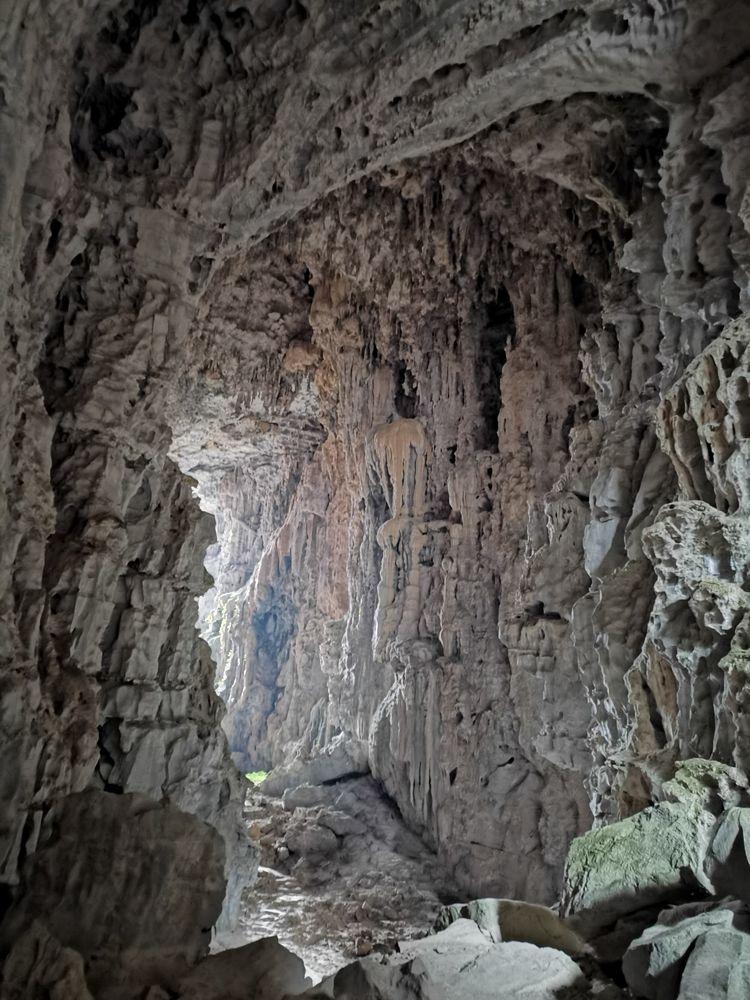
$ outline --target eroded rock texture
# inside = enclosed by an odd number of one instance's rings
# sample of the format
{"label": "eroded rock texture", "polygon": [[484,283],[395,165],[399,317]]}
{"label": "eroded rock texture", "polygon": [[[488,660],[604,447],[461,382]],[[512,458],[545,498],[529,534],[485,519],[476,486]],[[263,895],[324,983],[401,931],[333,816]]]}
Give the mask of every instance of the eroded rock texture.
{"label": "eroded rock texture", "polygon": [[[230,744],[244,767],[266,767],[317,752],[341,732],[367,751],[373,773],[467,891],[552,899],[569,840],[592,822],[625,816],[656,798],[676,759],[703,754],[742,766],[742,619],[747,586],[743,419],[748,329],[739,315],[746,283],[743,157],[745,67],[691,64],[692,31],[720,31],[721,16],[702,20],[690,9],[611,16],[597,11],[580,23],[599,67],[606,38],[618,51],[618,97],[592,75],[582,93],[515,111],[500,124],[452,148],[387,168],[330,196],[264,244],[255,260],[296,259],[301,285],[276,306],[292,334],[277,350],[280,413],[271,429],[278,490],[261,524],[256,486],[229,518],[208,633],[218,662]],[[299,443],[283,444],[300,402],[327,435],[296,482]],[[244,564],[244,584],[236,588],[241,523],[256,525],[266,544]],[[248,309],[269,294],[262,263],[246,265]],[[667,35],[680,51],[681,84],[664,49]],[[206,296],[225,302],[224,282]],[[444,78],[473,75],[452,66]],[[554,22],[563,37],[570,15]],[[648,54],[659,36],[660,59]]]}
{"label": "eroded rock texture", "polygon": [[206,953],[211,928],[220,915],[224,894],[224,847],[218,832],[194,817],[137,794],[113,795],[91,789],[68,797],[50,811],[40,844],[27,866],[23,895],[4,920],[3,946],[16,939],[35,938],[41,921],[57,941],[64,940],[86,959],[86,981],[97,996],[129,996],[166,977],[171,982]]}
{"label": "eroded rock texture", "polygon": [[[748,502],[748,130],[750,19],[745,0],[588,0],[571,9],[553,0],[358,3],[89,0],[78,5],[9,0],[0,28],[2,423],[0,431],[0,654],[3,658],[0,870],[9,898],[33,889],[34,853],[54,807],[73,810],[89,789],[106,796],[135,793],[199,818],[207,852],[225,868],[227,924],[255,861],[240,827],[240,789],[227,752],[209,647],[216,658],[230,750],[245,768],[313,758],[333,741],[364,763],[466,893],[554,898],[569,841],[593,822],[624,817],[659,798],[678,758],[706,756],[747,768]],[[201,600],[206,644],[195,630],[206,552],[215,587]],[[48,946],[51,961],[67,963],[65,932]]]}

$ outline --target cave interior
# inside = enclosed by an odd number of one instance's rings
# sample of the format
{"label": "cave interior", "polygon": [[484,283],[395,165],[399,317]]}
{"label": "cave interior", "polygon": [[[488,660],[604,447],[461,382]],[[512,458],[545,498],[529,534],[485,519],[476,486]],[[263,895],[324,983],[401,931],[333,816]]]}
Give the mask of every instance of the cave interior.
{"label": "cave interior", "polygon": [[748,1000],[750,992],[750,8],[749,0],[516,0],[76,0],[5,0],[0,29],[0,989],[1,1000],[453,1000],[457,995],[488,1000]]}

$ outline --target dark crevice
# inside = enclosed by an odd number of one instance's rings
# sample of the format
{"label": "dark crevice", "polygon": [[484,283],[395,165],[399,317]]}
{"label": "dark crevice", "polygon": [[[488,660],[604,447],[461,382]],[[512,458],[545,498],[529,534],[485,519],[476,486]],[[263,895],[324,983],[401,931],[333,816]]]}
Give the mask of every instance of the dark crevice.
{"label": "dark crevice", "polygon": [[514,311],[507,289],[502,285],[486,305],[484,320],[480,328],[476,359],[476,380],[480,419],[477,435],[476,448],[496,453],[499,451],[499,416],[502,405],[501,390],[502,372],[507,359],[507,351],[515,346],[516,332]]}
{"label": "dark crevice", "polygon": [[418,393],[417,380],[404,361],[400,360],[394,364],[395,395],[394,400],[394,405],[399,418],[412,419],[417,415]]}

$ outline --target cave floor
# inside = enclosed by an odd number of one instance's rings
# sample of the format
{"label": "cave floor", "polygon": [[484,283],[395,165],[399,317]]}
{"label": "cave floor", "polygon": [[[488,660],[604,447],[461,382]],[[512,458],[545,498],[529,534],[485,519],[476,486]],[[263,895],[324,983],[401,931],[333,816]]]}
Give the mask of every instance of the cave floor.
{"label": "cave floor", "polygon": [[232,947],[273,935],[303,959],[308,975],[316,982],[358,957],[376,951],[391,951],[398,940],[422,936],[430,930],[441,903],[457,898],[452,886],[429,849],[405,826],[398,813],[370,777],[341,781],[332,786],[306,786],[287,794],[283,801],[263,795],[258,789],[248,791],[245,812],[250,834],[258,843],[262,854],[257,882],[244,892],[240,927],[235,934],[218,942],[218,948]]}

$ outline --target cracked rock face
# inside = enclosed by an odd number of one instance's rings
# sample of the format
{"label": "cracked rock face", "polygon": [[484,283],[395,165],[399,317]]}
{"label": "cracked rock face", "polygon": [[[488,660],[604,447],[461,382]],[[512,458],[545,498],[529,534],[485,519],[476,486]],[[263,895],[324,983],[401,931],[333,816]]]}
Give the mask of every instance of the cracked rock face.
{"label": "cracked rock face", "polygon": [[[80,973],[69,926],[51,927],[41,873],[55,815],[82,829],[88,797],[151,802],[200,842],[204,866],[226,882],[222,927],[230,927],[258,860],[242,828],[240,781],[232,764],[315,776],[343,759],[374,776],[465,895],[555,899],[569,842],[592,825],[626,818],[664,796],[678,760],[701,757],[748,769],[750,330],[748,323],[750,24],[746,0],[487,4],[260,0],[244,7],[217,0],[84,0],[78,5],[11,0],[0,28],[0,413],[0,749],[0,879],[11,914],[25,914],[19,969],[37,947],[39,983],[56,967],[74,983]],[[197,957],[215,913],[213,876],[204,920],[178,922],[181,954]],[[178,874],[179,836],[163,869]]]}

